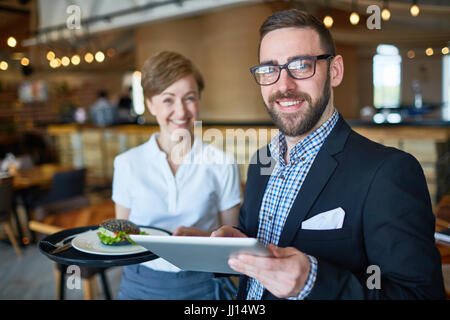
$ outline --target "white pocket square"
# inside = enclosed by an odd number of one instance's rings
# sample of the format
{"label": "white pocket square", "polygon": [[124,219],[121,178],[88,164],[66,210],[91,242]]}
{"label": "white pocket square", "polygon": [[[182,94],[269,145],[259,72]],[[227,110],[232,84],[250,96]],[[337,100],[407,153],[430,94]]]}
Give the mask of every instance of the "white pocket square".
{"label": "white pocket square", "polygon": [[342,227],[345,215],[345,211],[340,207],[339,208],[333,209],[316,215],[309,219],[302,222],[301,227],[302,229],[311,230],[330,230],[343,228]]}

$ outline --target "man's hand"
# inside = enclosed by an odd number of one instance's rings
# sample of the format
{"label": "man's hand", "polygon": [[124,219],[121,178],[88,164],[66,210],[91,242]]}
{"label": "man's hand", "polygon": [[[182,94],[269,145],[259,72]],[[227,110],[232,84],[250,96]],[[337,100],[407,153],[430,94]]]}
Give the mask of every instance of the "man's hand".
{"label": "man's hand", "polygon": [[257,280],[268,290],[278,298],[294,297],[299,295],[304,286],[310,271],[310,262],[307,256],[293,247],[279,248],[271,244],[267,247],[272,253],[274,257],[261,257],[247,254],[243,254],[230,258],[228,262],[231,268],[236,271],[244,274]]}
{"label": "man's hand", "polygon": [[193,227],[190,227],[180,226],[173,232],[173,236],[201,236],[208,237],[210,236],[210,232],[201,230],[197,228]]}
{"label": "man's hand", "polygon": [[211,233],[211,237],[247,237],[246,235],[241,232],[237,229],[231,226],[226,225],[218,229]]}

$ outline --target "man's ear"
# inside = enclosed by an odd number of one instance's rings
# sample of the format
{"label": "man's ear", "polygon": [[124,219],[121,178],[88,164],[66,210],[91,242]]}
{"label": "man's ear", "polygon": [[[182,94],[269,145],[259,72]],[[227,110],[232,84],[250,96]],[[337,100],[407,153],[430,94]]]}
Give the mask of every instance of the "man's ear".
{"label": "man's ear", "polygon": [[336,87],[340,85],[343,79],[344,72],[344,68],[343,59],[341,55],[336,55],[332,60],[330,64],[330,83],[332,87]]}
{"label": "man's ear", "polygon": [[155,116],[154,108],[152,103],[150,102],[152,101],[147,98],[145,98],[145,103],[147,107],[147,108],[152,115]]}

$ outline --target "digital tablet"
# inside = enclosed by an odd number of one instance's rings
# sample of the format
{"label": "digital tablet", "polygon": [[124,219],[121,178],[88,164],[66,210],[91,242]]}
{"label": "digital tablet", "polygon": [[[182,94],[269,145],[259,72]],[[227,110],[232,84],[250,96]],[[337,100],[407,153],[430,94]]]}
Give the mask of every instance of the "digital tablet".
{"label": "digital tablet", "polygon": [[219,273],[240,274],[229,267],[228,262],[229,257],[241,253],[246,253],[261,256],[272,256],[270,251],[254,238],[207,237],[179,236],[160,236],[138,235],[130,235],[130,238],[138,244],[142,246],[181,269],[189,271],[198,271]]}

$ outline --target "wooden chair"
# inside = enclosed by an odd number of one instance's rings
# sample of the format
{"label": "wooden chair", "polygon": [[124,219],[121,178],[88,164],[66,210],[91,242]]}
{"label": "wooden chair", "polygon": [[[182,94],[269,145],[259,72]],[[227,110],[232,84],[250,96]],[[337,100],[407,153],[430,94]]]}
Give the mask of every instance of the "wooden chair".
{"label": "wooden chair", "polygon": [[[73,198],[37,207],[33,213],[33,219],[29,223],[30,230],[45,234],[52,234],[63,230],[64,228],[50,224],[52,219],[60,219],[67,212],[83,208],[89,205],[89,199],[85,196],[78,196]],[[90,300],[94,299],[98,291],[96,280],[96,275],[100,276],[103,289],[106,299],[110,300],[111,296],[105,273],[107,268],[96,268],[80,267],[83,291],[83,293],[85,300]],[[60,300],[63,300],[65,296],[65,283],[67,266],[58,263],[54,263],[54,271],[56,295]]]}
{"label": "wooden chair", "polygon": [[13,176],[8,176],[0,179],[0,222],[5,230],[8,237],[17,255],[20,257],[22,253],[18,243],[14,235],[11,223],[11,211],[14,209],[12,204],[13,202]]}

